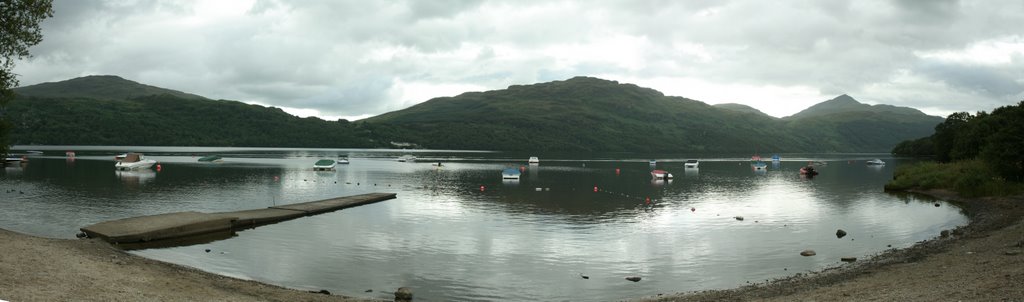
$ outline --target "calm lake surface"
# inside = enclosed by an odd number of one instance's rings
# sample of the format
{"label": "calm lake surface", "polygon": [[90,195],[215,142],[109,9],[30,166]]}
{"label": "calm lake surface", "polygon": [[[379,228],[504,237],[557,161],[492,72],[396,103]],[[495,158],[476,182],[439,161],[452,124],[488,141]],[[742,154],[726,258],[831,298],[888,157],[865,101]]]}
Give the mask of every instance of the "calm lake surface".
{"label": "calm lake surface", "polygon": [[[272,149],[168,147],[29,147],[16,147],[15,153],[41,149],[25,166],[4,167],[0,183],[0,227],[39,236],[73,238],[80,227],[107,220],[180,211],[220,212],[250,209],[372,192],[397,192],[397,199],[240,231],[228,239],[177,247],[136,250],[135,254],[226,275],[308,290],[326,289],[340,295],[388,299],[399,286],[413,287],[417,301],[486,300],[550,301],[571,300],[608,301],[684,291],[728,288],[840,265],[839,257],[865,257],[934,237],[942,230],[968,223],[959,209],[944,202],[883,193],[883,187],[901,160],[879,155],[782,155],[782,162],[771,164],[765,173],[751,170],[748,155],[702,156],[699,170],[684,170],[682,161],[699,156],[610,154],[590,155],[526,154],[487,152],[315,149]],[[160,162],[160,171],[117,172],[113,168],[113,155],[134,150]],[[332,172],[314,172],[311,165],[318,159],[348,156],[352,162]],[[826,161],[814,179],[800,178],[797,170],[811,160]],[[676,176],[671,182],[651,180],[648,159]],[[505,167],[525,167],[520,181],[502,181],[500,171]],[[198,163],[196,158],[212,153],[226,157],[224,163]],[[888,162],[886,166],[867,166],[863,161],[879,157]],[[398,162],[394,159],[408,153],[420,158],[415,162]],[[803,249],[815,249],[817,257],[800,257]],[[540,156],[540,165],[525,164],[530,155]],[[76,159],[66,160],[64,150],[76,150]],[[626,276],[642,276],[641,282],[625,281]],[[835,234],[839,228],[850,234],[840,239]]]}

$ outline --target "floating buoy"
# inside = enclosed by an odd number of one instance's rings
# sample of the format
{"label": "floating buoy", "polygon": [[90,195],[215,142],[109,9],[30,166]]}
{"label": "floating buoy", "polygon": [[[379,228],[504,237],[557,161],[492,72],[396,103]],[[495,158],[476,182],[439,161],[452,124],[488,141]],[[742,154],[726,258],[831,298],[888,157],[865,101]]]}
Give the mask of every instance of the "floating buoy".
{"label": "floating buoy", "polygon": [[691,209],[691,212],[695,212],[695,208],[691,207],[690,211]]}
{"label": "floating buoy", "polygon": [[156,169],[158,172],[162,170],[162,166],[159,164],[157,164],[156,167]]}
{"label": "floating buoy", "polygon": [[485,186],[483,185],[480,186],[480,190],[481,192],[485,191]]}
{"label": "floating buoy", "polygon": [[598,187],[596,186],[594,186],[593,190],[594,192],[598,192]]}
{"label": "floating buoy", "polygon": [[645,202],[648,204],[650,204],[651,201],[649,197],[646,197]]}
{"label": "floating buoy", "polygon": [[526,170],[525,166],[520,166],[520,172],[525,172],[525,168]]}
{"label": "floating buoy", "polygon": [[274,182],[279,181],[279,176],[274,176],[274,181],[276,181]]}
{"label": "floating buoy", "polygon": [[621,169],[617,168],[615,170],[616,175],[619,175],[620,174],[620,170]]}

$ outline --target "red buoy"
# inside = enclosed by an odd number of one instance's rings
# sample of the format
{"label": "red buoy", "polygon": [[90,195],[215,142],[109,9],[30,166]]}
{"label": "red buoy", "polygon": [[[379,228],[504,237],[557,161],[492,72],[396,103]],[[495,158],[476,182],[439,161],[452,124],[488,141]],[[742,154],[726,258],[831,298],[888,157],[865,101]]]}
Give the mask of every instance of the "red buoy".
{"label": "red buoy", "polygon": [[157,164],[156,167],[156,169],[158,172],[162,170],[162,166],[159,164]]}
{"label": "red buoy", "polygon": [[485,191],[485,186],[483,185],[480,186],[480,190],[481,192]]}
{"label": "red buoy", "polygon": [[617,168],[615,170],[616,175],[619,175],[620,174],[620,170],[621,169]]}
{"label": "red buoy", "polygon": [[598,192],[598,187],[596,186],[594,186],[594,192]]}

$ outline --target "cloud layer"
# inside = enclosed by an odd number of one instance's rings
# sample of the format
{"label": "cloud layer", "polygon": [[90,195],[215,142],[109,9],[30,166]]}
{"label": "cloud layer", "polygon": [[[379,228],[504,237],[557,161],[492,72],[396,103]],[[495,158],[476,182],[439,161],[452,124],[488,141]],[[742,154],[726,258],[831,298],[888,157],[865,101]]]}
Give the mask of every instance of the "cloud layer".
{"label": "cloud layer", "polygon": [[776,116],[790,115],[813,104],[846,92],[863,102],[911,106],[939,116],[958,111],[988,110],[1024,99],[1024,15],[1024,1],[825,1],[803,2],[720,1],[285,1],[267,0],[204,1],[54,1],[54,17],[43,23],[44,42],[31,49],[35,57],[19,63],[15,71],[25,85],[95,74],[114,74],[139,82],[222,99],[232,99],[279,107],[300,115],[354,119],[402,109],[434,97],[563,79],[579,75],[619,80],[710,103],[744,103]]}

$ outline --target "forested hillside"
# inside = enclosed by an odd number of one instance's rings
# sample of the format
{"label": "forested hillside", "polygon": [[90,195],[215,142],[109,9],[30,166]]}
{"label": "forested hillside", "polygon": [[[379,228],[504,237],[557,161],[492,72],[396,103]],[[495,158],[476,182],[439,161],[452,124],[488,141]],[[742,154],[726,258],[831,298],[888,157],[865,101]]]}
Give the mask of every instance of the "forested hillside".
{"label": "forested hillside", "polygon": [[406,109],[367,119],[366,123],[395,125],[401,129],[401,139],[436,148],[455,148],[515,150],[585,150],[651,152],[660,151],[701,152],[885,152],[900,141],[929,134],[942,119],[908,108],[862,104],[845,95],[785,119],[778,119],[741,105],[710,106],[702,102],[679,97],[669,97],[651,89],[594,78],[578,77],[567,80],[530,85],[512,86],[504,90],[466,93],[455,97],[437,98]]}
{"label": "forested hillside", "polygon": [[409,143],[420,148],[543,151],[704,152],[886,152],[899,141],[931,134],[934,126],[942,120],[909,108],[861,104],[846,96],[825,102],[792,117],[778,119],[742,105],[712,106],[696,100],[666,96],[655,90],[617,82],[585,77],[530,85],[517,85],[501,90],[465,93],[458,96],[436,98],[409,108],[354,122],[295,117],[279,109],[223,100],[210,100],[200,96],[141,84],[111,76],[98,76],[17,88],[18,97],[8,108],[14,127],[13,144],[162,145],[284,147],[394,147],[393,142]]}

